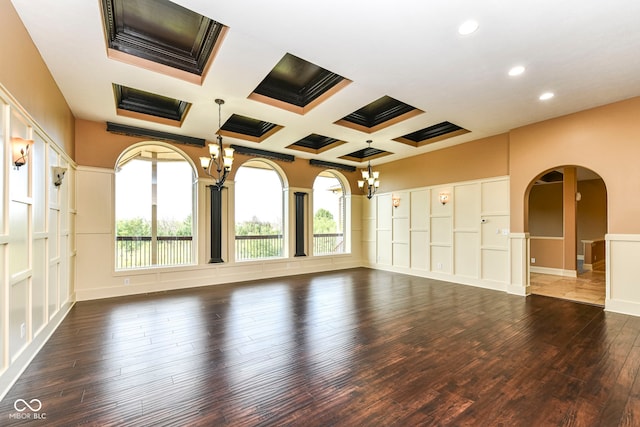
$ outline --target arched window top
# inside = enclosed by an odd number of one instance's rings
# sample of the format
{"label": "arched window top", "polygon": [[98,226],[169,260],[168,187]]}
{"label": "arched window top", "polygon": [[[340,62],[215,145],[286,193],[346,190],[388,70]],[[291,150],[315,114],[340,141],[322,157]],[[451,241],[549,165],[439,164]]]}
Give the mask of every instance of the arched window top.
{"label": "arched window top", "polygon": [[237,167],[236,174],[234,177],[234,181],[238,180],[237,174],[241,172],[241,168],[252,168],[266,170],[273,170],[278,176],[281,182],[283,188],[288,188],[288,181],[285,173],[283,169],[276,163],[267,159],[255,158],[246,161]]}
{"label": "arched window top", "polygon": [[147,141],[137,143],[127,148],[121,153],[116,162],[116,171],[127,163],[134,159],[145,160],[150,160],[155,157],[158,161],[163,161],[167,162],[176,161],[185,161],[189,163],[195,177],[196,173],[196,167],[191,158],[181,150],[167,143],[159,141]]}
{"label": "arched window top", "polygon": [[340,173],[336,171],[332,170],[324,170],[315,177],[313,186],[314,190],[319,189],[326,189],[326,185],[333,186],[333,191],[341,191],[343,196],[350,195],[350,188],[348,184],[348,180]]}

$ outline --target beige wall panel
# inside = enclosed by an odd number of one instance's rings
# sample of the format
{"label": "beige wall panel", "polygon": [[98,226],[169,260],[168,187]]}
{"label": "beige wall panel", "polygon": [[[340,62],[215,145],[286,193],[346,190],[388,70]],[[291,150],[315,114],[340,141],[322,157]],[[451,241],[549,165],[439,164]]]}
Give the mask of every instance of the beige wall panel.
{"label": "beige wall panel", "polygon": [[375,198],[377,204],[376,208],[377,228],[380,229],[391,230],[392,226],[392,203],[391,194],[384,194],[386,195],[381,195]]}
{"label": "beige wall panel", "polygon": [[376,262],[377,255],[376,251],[377,245],[375,241],[370,242],[363,242],[362,247],[363,253],[362,257],[364,261],[371,265],[375,264]]}
{"label": "beige wall panel", "polygon": [[113,198],[114,191],[113,186],[113,173],[107,170],[87,169],[79,169],[77,172],[77,205],[76,228],[77,234],[90,233],[111,233],[114,226],[114,222],[113,217],[114,213]]}
{"label": "beige wall panel", "polygon": [[454,229],[475,229],[479,228],[480,202],[480,184],[459,185],[455,186],[453,195],[454,215]]}
{"label": "beige wall panel", "polygon": [[392,265],[392,234],[391,230],[378,230],[377,237],[377,262],[382,265]]}
{"label": "beige wall panel", "polygon": [[482,261],[481,269],[482,267],[482,279],[503,283],[507,283],[508,277],[509,251],[489,250],[483,250],[481,255]]}
{"label": "beige wall panel", "polygon": [[393,217],[407,217],[410,215],[411,207],[410,192],[395,192],[392,194],[392,198],[398,198],[400,203],[398,207],[393,207]]}
{"label": "beige wall panel", "polygon": [[363,240],[368,241],[375,241],[376,237],[376,221],[375,217],[370,219],[363,219],[362,224],[363,222]]}
{"label": "beige wall panel", "polygon": [[432,217],[431,220],[431,244],[452,244],[452,219],[449,217]]}
{"label": "beige wall panel", "polygon": [[530,264],[535,267],[540,267],[562,269],[564,268],[563,261],[563,256],[564,244],[562,239],[530,238],[530,257],[535,259],[535,263]]}
{"label": "beige wall panel", "polygon": [[400,243],[409,243],[409,220],[408,216],[403,218],[393,218],[393,241]]}
{"label": "beige wall panel", "polygon": [[393,243],[393,265],[396,267],[401,267],[406,268],[410,267],[410,252],[408,243]]}
{"label": "beige wall panel", "polygon": [[76,237],[78,250],[76,257],[77,261],[76,281],[76,291],[80,293],[92,289],[98,289],[111,286],[116,282],[113,276],[114,260],[114,245],[113,236],[110,234],[79,233]]}
{"label": "beige wall panel", "polygon": [[410,250],[411,262],[411,268],[418,270],[429,270],[429,231],[412,231],[411,234]]}
{"label": "beige wall panel", "polygon": [[472,277],[475,278],[479,277],[479,237],[478,233],[464,232],[456,232],[454,239],[454,271],[456,276]]}
{"label": "beige wall panel", "polygon": [[[638,283],[638,260],[640,260],[640,240],[614,240],[609,242],[610,258],[609,272],[611,280],[610,299],[637,303],[640,307],[640,286]],[[640,316],[640,313],[635,314]]]}
{"label": "beige wall panel", "polygon": [[432,245],[430,249],[431,259],[431,271],[441,273],[452,273],[452,267],[451,263],[452,257],[452,247],[438,246]]}
{"label": "beige wall panel", "polygon": [[25,331],[28,324],[27,317],[29,313],[28,286],[28,280],[26,279],[15,283],[11,284],[9,291],[9,304],[10,308],[9,313],[9,341],[8,343],[10,360],[13,361],[20,351],[27,343],[27,336],[20,333],[24,323]]}
{"label": "beige wall panel", "polygon": [[507,133],[490,137],[423,154],[377,166],[383,181],[385,191],[392,191],[433,186],[448,183],[470,181],[508,175],[509,166],[509,137]]}
{"label": "beige wall panel", "polygon": [[482,214],[509,214],[509,182],[507,178],[503,180],[493,181],[481,183],[482,190],[481,209]]}
{"label": "beige wall panel", "polygon": [[485,216],[481,218],[485,221],[481,225],[481,230],[482,236],[481,245],[484,247],[501,248],[508,249],[509,227],[509,215],[496,215],[494,216]]}
{"label": "beige wall panel", "polygon": [[[453,211],[455,203],[454,199],[454,192],[452,186],[445,187],[441,187],[432,189],[431,192],[430,202],[431,214],[433,216],[449,216],[453,215]],[[443,205],[439,200],[440,193],[447,193],[449,196],[449,202]]]}
{"label": "beige wall panel", "polygon": [[411,221],[410,226],[412,230],[428,230],[430,213],[429,208],[429,197],[430,193],[429,190],[419,190],[410,192],[411,206],[410,215]]}

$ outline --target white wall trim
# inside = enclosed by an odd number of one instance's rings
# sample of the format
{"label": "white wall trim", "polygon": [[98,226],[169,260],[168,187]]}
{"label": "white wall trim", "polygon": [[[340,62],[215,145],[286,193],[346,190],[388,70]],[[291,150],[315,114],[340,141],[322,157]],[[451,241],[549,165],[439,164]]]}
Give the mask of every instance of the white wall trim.
{"label": "white wall trim", "polygon": [[11,365],[0,376],[0,401],[2,401],[7,393],[47,342],[68,314],[75,303],[71,297],[69,302],[65,303],[49,322],[44,326],[34,338],[15,359]]}
{"label": "white wall trim", "polygon": [[573,278],[577,277],[577,271],[573,270],[568,270],[555,268],[545,267],[534,266],[530,266],[530,273],[536,273],[552,275],[560,276],[565,277],[573,277]]}
{"label": "white wall trim", "polygon": [[[83,289],[76,288],[76,301],[83,301],[148,293],[241,282],[271,278],[361,267],[363,262],[355,256],[347,253],[340,255],[327,255],[312,257],[282,258],[258,261],[244,261],[232,263],[183,266],[172,268],[152,268],[141,270],[120,270],[114,273],[112,282],[98,287]],[[129,285],[124,285],[124,277],[129,278]]]}

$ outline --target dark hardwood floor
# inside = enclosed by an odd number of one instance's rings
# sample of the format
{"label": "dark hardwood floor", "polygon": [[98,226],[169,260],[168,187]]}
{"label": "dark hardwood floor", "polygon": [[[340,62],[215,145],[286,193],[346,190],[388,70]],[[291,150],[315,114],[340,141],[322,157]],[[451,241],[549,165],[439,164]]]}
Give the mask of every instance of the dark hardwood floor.
{"label": "dark hardwood floor", "polygon": [[[0,425],[93,426],[257,426],[415,426],[419,425],[524,426],[568,425],[583,426],[640,426],[640,318],[605,312],[599,307],[540,296],[521,297],[472,287],[368,269],[341,271],[89,302],[79,302],[0,404]],[[47,420],[16,419],[16,400],[38,399],[43,407],[36,413]]]}

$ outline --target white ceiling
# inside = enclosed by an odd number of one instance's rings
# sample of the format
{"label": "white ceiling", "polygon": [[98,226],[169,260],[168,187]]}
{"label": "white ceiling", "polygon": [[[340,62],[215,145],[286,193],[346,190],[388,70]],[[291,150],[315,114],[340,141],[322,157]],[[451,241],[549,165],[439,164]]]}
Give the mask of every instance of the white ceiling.
{"label": "white ceiling", "polygon": [[[337,157],[367,147],[366,140],[372,138],[374,147],[395,153],[372,162],[382,163],[500,133],[527,124],[640,95],[640,1],[636,0],[457,0],[360,0],[301,1],[297,0],[175,0],[179,4],[228,26],[229,31],[202,87],[107,58],[100,0],[11,0],[76,117],[101,122],[109,121],[213,140],[218,116],[214,98],[223,98],[222,121],[234,113],[281,125],[285,128],[260,144],[226,137],[224,142],[358,166]],[[287,52],[354,81],[333,97],[303,116],[246,98]],[[194,103],[182,128],[152,124],[115,115],[112,82]],[[386,94],[427,113],[369,135],[332,123]],[[472,132],[417,149],[391,139],[443,121],[450,121]],[[316,156],[283,148],[313,132],[350,142]],[[456,27],[471,17],[479,22],[479,29],[469,36],[458,35]],[[520,77],[508,77],[508,69],[517,64],[527,67]],[[556,96],[545,103],[537,99],[543,91],[553,91]]]}

